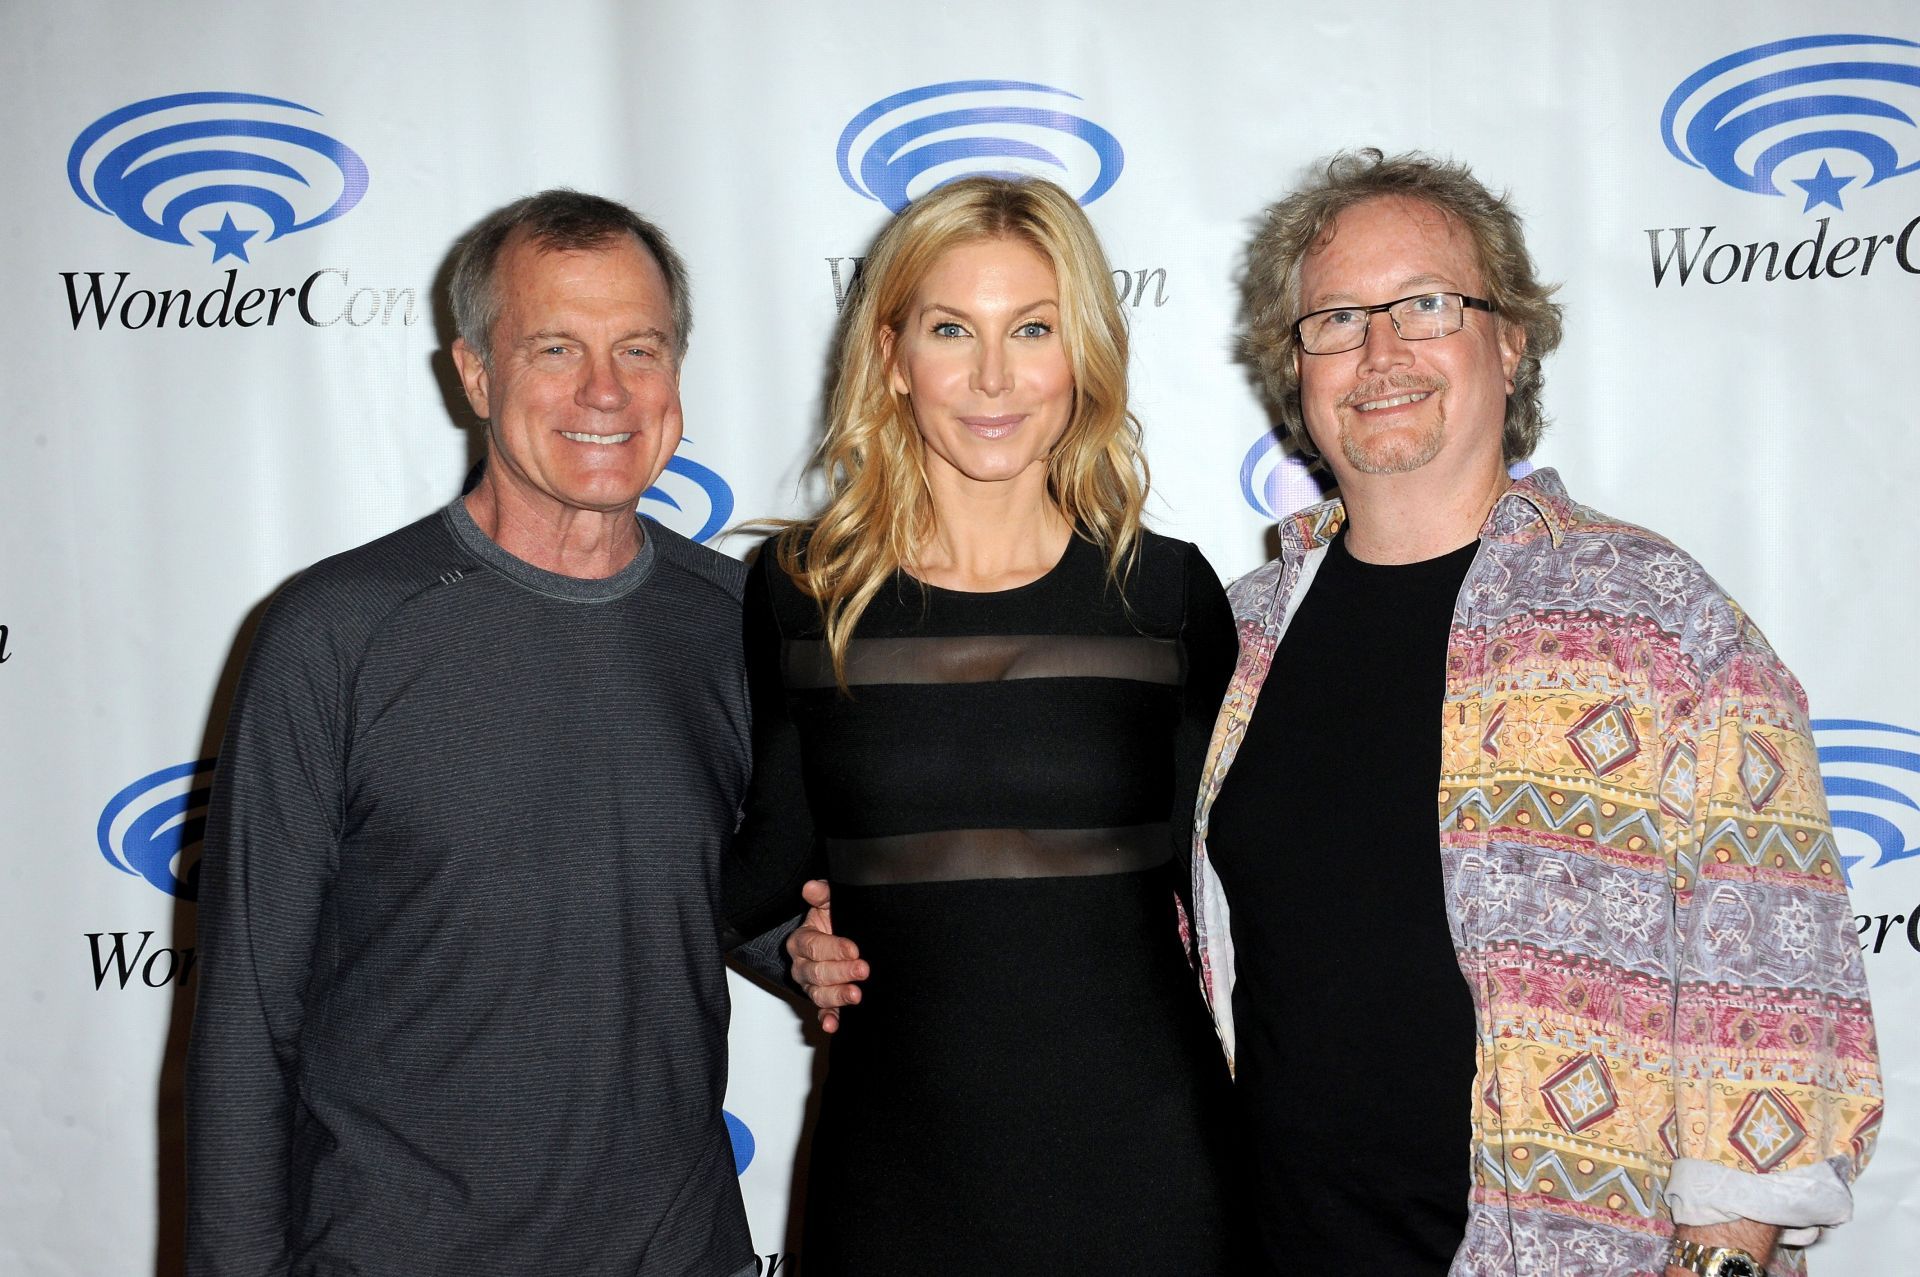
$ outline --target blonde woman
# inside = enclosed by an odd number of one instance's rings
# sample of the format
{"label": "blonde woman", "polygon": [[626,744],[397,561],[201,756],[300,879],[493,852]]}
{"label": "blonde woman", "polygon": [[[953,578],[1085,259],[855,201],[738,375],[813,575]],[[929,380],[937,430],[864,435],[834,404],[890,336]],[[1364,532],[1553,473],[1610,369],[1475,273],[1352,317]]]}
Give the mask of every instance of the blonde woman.
{"label": "blonde woman", "polygon": [[1102,250],[1077,203],[1046,182],[970,177],[925,194],[888,227],[871,251],[843,336],[824,459],[833,495],[818,518],[787,528],[765,546],[748,583],[745,638],[755,719],[755,777],[728,876],[728,909],[743,930],[792,914],[803,878],[830,878],[835,931],[856,940],[871,970],[859,1005],[842,1012],[813,1146],[804,1243],[808,1271],[838,1277],[915,1272],[1201,1275],[1232,1270],[1227,1070],[1183,948],[1176,901],[1203,746],[1236,655],[1231,616],[1216,576],[1195,548],[1141,528],[1146,472],[1126,397],[1127,335]]}

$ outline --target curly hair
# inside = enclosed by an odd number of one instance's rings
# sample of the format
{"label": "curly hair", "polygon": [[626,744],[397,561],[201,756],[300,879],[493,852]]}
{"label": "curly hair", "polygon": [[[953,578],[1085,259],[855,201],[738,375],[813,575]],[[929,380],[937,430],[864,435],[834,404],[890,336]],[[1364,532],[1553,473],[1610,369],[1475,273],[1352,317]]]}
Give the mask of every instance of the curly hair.
{"label": "curly hair", "polygon": [[1375,148],[1333,155],[1318,178],[1268,208],[1247,251],[1242,280],[1241,351],[1288,430],[1288,442],[1298,450],[1311,453],[1299,392],[1298,347],[1292,325],[1301,317],[1301,272],[1304,259],[1325,241],[1340,213],[1369,200],[1394,196],[1422,201],[1442,211],[1469,236],[1478,257],[1487,297],[1500,319],[1524,332],[1525,344],[1506,405],[1502,447],[1508,463],[1531,455],[1545,427],[1542,362],[1560,344],[1563,308],[1552,300],[1558,285],[1541,283],[1525,242],[1521,220],[1505,195],[1494,195],[1462,164],[1414,152],[1388,157]]}

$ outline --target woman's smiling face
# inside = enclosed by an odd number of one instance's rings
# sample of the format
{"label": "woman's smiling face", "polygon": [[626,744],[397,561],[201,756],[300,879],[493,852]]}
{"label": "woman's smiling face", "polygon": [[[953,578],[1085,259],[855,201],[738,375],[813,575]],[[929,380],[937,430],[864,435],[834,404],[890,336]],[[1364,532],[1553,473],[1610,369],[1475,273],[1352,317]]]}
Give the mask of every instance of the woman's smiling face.
{"label": "woman's smiling face", "polygon": [[1044,494],[1047,457],[1069,424],[1074,402],[1074,376],[1061,336],[1057,279],[1049,261],[1026,242],[1012,238],[992,238],[958,245],[941,255],[919,285],[897,335],[887,341],[892,389],[908,398],[916,425],[926,445],[928,477],[936,492],[951,484],[1030,484]]}

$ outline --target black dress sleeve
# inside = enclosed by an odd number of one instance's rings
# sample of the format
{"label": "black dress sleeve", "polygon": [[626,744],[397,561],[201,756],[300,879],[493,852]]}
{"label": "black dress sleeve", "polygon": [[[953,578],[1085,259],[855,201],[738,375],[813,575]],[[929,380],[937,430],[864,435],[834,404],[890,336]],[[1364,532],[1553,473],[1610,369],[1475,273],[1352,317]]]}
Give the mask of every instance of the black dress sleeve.
{"label": "black dress sleeve", "polygon": [[1197,546],[1186,547],[1184,612],[1181,639],[1186,668],[1180,719],[1176,734],[1172,825],[1181,865],[1190,866],[1195,810],[1206,755],[1219,710],[1238,659],[1237,630],[1228,599],[1218,577]]}
{"label": "black dress sleeve", "polygon": [[789,709],[781,665],[782,633],[772,595],[773,575],[780,572],[772,542],[764,545],[746,583],[743,604],[744,648],[752,722],[752,774],[740,824],[722,866],[723,906],[732,943],[766,932],[793,918],[805,908],[798,889],[807,879],[826,876],[805,789],[799,733]]}

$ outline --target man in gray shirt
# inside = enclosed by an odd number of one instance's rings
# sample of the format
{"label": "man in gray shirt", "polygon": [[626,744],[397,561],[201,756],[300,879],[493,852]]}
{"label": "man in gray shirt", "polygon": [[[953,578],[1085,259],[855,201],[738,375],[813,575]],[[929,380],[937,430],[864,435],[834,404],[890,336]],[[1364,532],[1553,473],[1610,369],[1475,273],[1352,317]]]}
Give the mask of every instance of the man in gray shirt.
{"label": "man in gray shirt", "polygon": [[[738,621],[742,566],[634,513],[680,440],[679,373],[691,322],[685,268],[657,228],[610,200],[552,190],[492,214],[461,245],[453,271],[454,357],[473,408],[488,423],[489,457],[472,492],[415,524],[307,569],[276,596],[259,627],[227,730],[205,842],[199,912],[200,982],[188,1077],[190,1274],[597,1274],[728,1277],[755,1269],[722,1113],[729,1006],[716,920],[720,844],[734,826],[748,772],[748,725]],[[768,936],[749,959],[777,976]]]}

